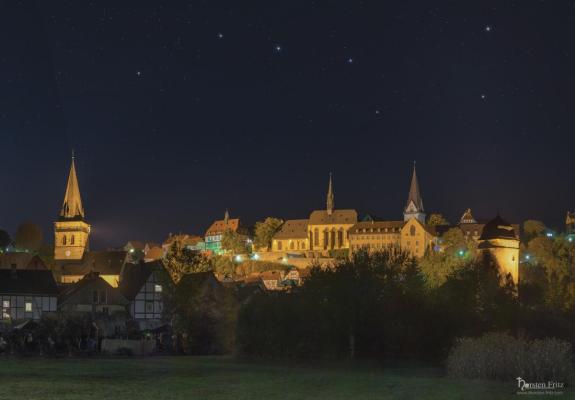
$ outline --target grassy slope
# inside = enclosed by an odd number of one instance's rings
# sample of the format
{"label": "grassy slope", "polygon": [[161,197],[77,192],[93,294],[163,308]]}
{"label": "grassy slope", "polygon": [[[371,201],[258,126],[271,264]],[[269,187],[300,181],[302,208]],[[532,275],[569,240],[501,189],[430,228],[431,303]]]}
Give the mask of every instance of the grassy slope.
{"label": "grassy slope", "polygon": [[82,360],[0,359],[0,399],[48,399],[111,399],[115,400],[206,399],[337,399],[498,399],[514,397],[515,382],[504,383],[457,381],[442,377],[437,370],[419,368],[415,369],[398,368],[386,370],[375,368],[356,368],[352,371],[346,367],[303,367],[237,362],[229,358],[207,357],[165,357],[142,359],[86,359]]}

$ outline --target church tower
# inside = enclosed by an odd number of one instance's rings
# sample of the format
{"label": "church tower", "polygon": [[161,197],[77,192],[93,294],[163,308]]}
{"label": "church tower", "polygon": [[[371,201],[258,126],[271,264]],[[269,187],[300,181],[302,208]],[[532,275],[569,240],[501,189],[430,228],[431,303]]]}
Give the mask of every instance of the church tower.
{"label": "church tower", "polygon": [[405,209],[404,210],[404,221],[414,218],[423,224],[425,224],[425,219],[426,215],[424,212],[423,204],[421,196],[417,177],[416,173],[415,162],[414,163],[413,171],[410,189]]}
{"label": "church tower", "polygon": [[54,260],[80,260],[88,249],[88,239],[90,231],[90,225],[85,222],[84,218],[84,214],[75,166],[74,154],[72,160],[64,199],[58,220],[54,224],[55,241],[54,246]]}
{"label": "church tower", "polygon": [[327,196],[327,200],[326,205],[327,215],[331,216],[333,212],[334,208],[334,197],[332,181],[332,175],[330,172],[329,180]]}

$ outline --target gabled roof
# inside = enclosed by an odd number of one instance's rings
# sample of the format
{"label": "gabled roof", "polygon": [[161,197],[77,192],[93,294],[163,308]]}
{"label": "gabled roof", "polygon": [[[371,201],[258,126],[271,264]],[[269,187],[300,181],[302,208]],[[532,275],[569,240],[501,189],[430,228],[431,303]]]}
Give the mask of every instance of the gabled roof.
{"label": "gabled roof", "polygon": [[279,231],[274,235],[273,239],[296,239],[307,238],[307,230],[309,219],[298,219],[296,220],[286,220],[281,226]]}
{"label": "gabled roof", "polygon": [[74,219],[83,220],[84,216],[84,210],[82,204],[77,176],[76,173],[74,156],[72,159],[65,195],[60,214],[60,219],[68,220],[69,219],[76,220]]}
{"label": "gabled roof", "polygon": [[464,213],[460,219],[460,223],[463,224],[472,224],[477,223],[477,222],[473,216],[470,208],[468,208]]}
{"label": "gabled roof", "polygon": [[[107,304],[114,304],[127,305],[129,302],[118,289],[113,287],[102,278],[101,278],[97,272],[90,272],[77,282],[67,287],[59,296],[59,306],[63,305],[67,303],[72,303],[75,301],[82,303],[82,301],[76,296],[91,298],[92,292],[91,294],[92,289],[100,289],[105,288],[108,293],[108,297]],[[91,291],[89,294],[81,294],[85,290]]]}
{"label": "gabled roof", "polygon": [[309,220],[309,225],[316,225],[339,224],[353,224],[357,223],[357,212],[352,209],[342,209],[340,210],[333,210],[330,216],[326,210],[316,210],[311,213]]}
{"label": "gabled roof", "polygon": [[150,247],[148,251],[145,254],[144,259],[147,260],[157,260],[163,257],[164,251],[161,247]]}
{"label": "gabled roof", "polygon": [[363,229],[366,229],[366,232],[372,233],[373,232],[385,232],[386,228],[390,234],[392,232],[397,232],[407,223],[402,220],[400,221],[369,221],[359,222],[350,228],[349,233],[352,234],[358,234],[363,233]]}
{"label": "gabled roof", "polygon": [[60,272],[64,275],[85,275],[92,271],[97,272],[101,275],[120,275],[121,269],[126,261],[127,251],[110,250],[112,251],[93,251],[85,252],[81,260],[66,260],[56,261],[56,264]]}
{"label": "gabled roof", "polygon": [[0,269],[0,294],[23,295],[37,295],[56,296],[58,293],[58,288],[51,271],[47,270],[20,270]]}
{"label": "gabled roof", "polygon": [[480,240],[502,239],[517,239],[514,227],[498,215],[484,226],[483,231],[481,235]]}
{"label": "gabled roof", "polygon": [[182,234],[176,234],[170,236],[163,242],[162,246],[167,247],[165,246],[170,246],[175,242],[179,242],[183,246],[193,246],[204,239],[201,237],[196,235]]}
{"label": "gabled roof", "polygon": [[415,164],[414,165],[413,171],[408,198],[406,204],[406,209],[408,208],[411,202],[413,202],[417,210],[420,212],[424,211],[424,209],[417,178]]}
{"label": "gabled roof", "polygon": [[199,272],[187,274],[184,274],[177,284],[179,286],[199,286],[207,282],[209,284],[213,286],[221,287],[221,283],[217,279],[212,271],[208,271],[204,272]]}
{"label": "gabled roof", "polygon": [[205,236],[215,235],[220,234],[228,230],[237,231],[240,226],[240,221],[238,217],[233,219],[228,219],[226,223],[226,219],[220,220],[216,220],[208,229],[205,234]]}
{"label": "gabled roof", "polygon": [[130,240],[132,241],[128,241],[124,247],[125,248],[129,247],[138,250],[142,250],[142,252],[145,248],[145,243],[140,241]]}
{"label": "gabled roof", "polygon": [[283,276],[281,272],[280,271],[272,270],[268,270],[270,271],[265,271],[260,273],[259,275],[262,281],[271,280],[281,280]]}
{"label": "gabled roof", "polygon": [[135,264],[133,263],[129,263],[125,264],[120,276],[120,280],[118,288],[123,295],[129,300],[133,300],[141,289],[146,283],[152,274],[156,271],[161,271],[163,268],[163,264],[158,261],[153,262]]}
{"label": "gabled roof", "polygon": [[11,269],[15,265],[17,269],[47,269],[45,264],[40,257],[34,254],[25,252],[10,252],[6,253],[0,253],[0,269]]}

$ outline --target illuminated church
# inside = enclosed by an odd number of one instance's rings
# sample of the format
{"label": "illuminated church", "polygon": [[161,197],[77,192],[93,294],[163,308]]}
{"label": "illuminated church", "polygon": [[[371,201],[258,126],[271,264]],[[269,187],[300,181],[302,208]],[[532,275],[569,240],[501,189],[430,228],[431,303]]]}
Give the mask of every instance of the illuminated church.
{"label": "illuminated church", "polygon": [[80,191],[76,169],[74,155],[72,157],[63,203],[57,220],[54,224],[54,275],[60,283],[75,283],[89,273],[96,273],[114,287],[118,287],[120,274],[127,260],[127,251],[89,251],[89,239],[91,227],[86,221]]}
{"label": "illuminated church", "polygon": [[89,250],[89,243],[90,225],[86,223],[82,203],[76,170],[74,157],[73,155],[63,203],[58,220],[54,224],[55,241],[54,244],[54,260],[82,260],[84,252]]}

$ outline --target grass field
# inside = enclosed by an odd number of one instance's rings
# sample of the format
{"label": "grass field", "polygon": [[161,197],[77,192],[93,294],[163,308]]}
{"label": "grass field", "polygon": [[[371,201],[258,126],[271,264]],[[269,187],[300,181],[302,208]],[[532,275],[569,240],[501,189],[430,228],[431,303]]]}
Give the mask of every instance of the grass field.
{"label": "grass field", "polygon": [[[225,357],[158,357],[141,359],[65,359],[57,360],[0,358],[0,399],[52,400],[83,399],[143,400],[178,399],[197,400],[226,399],[456,399],[502,399],[516,397],[515,382],[503,383],[452,380],[443,376],[440,370],[425,368],[384,368],[373,366],[302,366],[244,362]],[[571,393],[566,392],[561,398],[572,398]]]}

